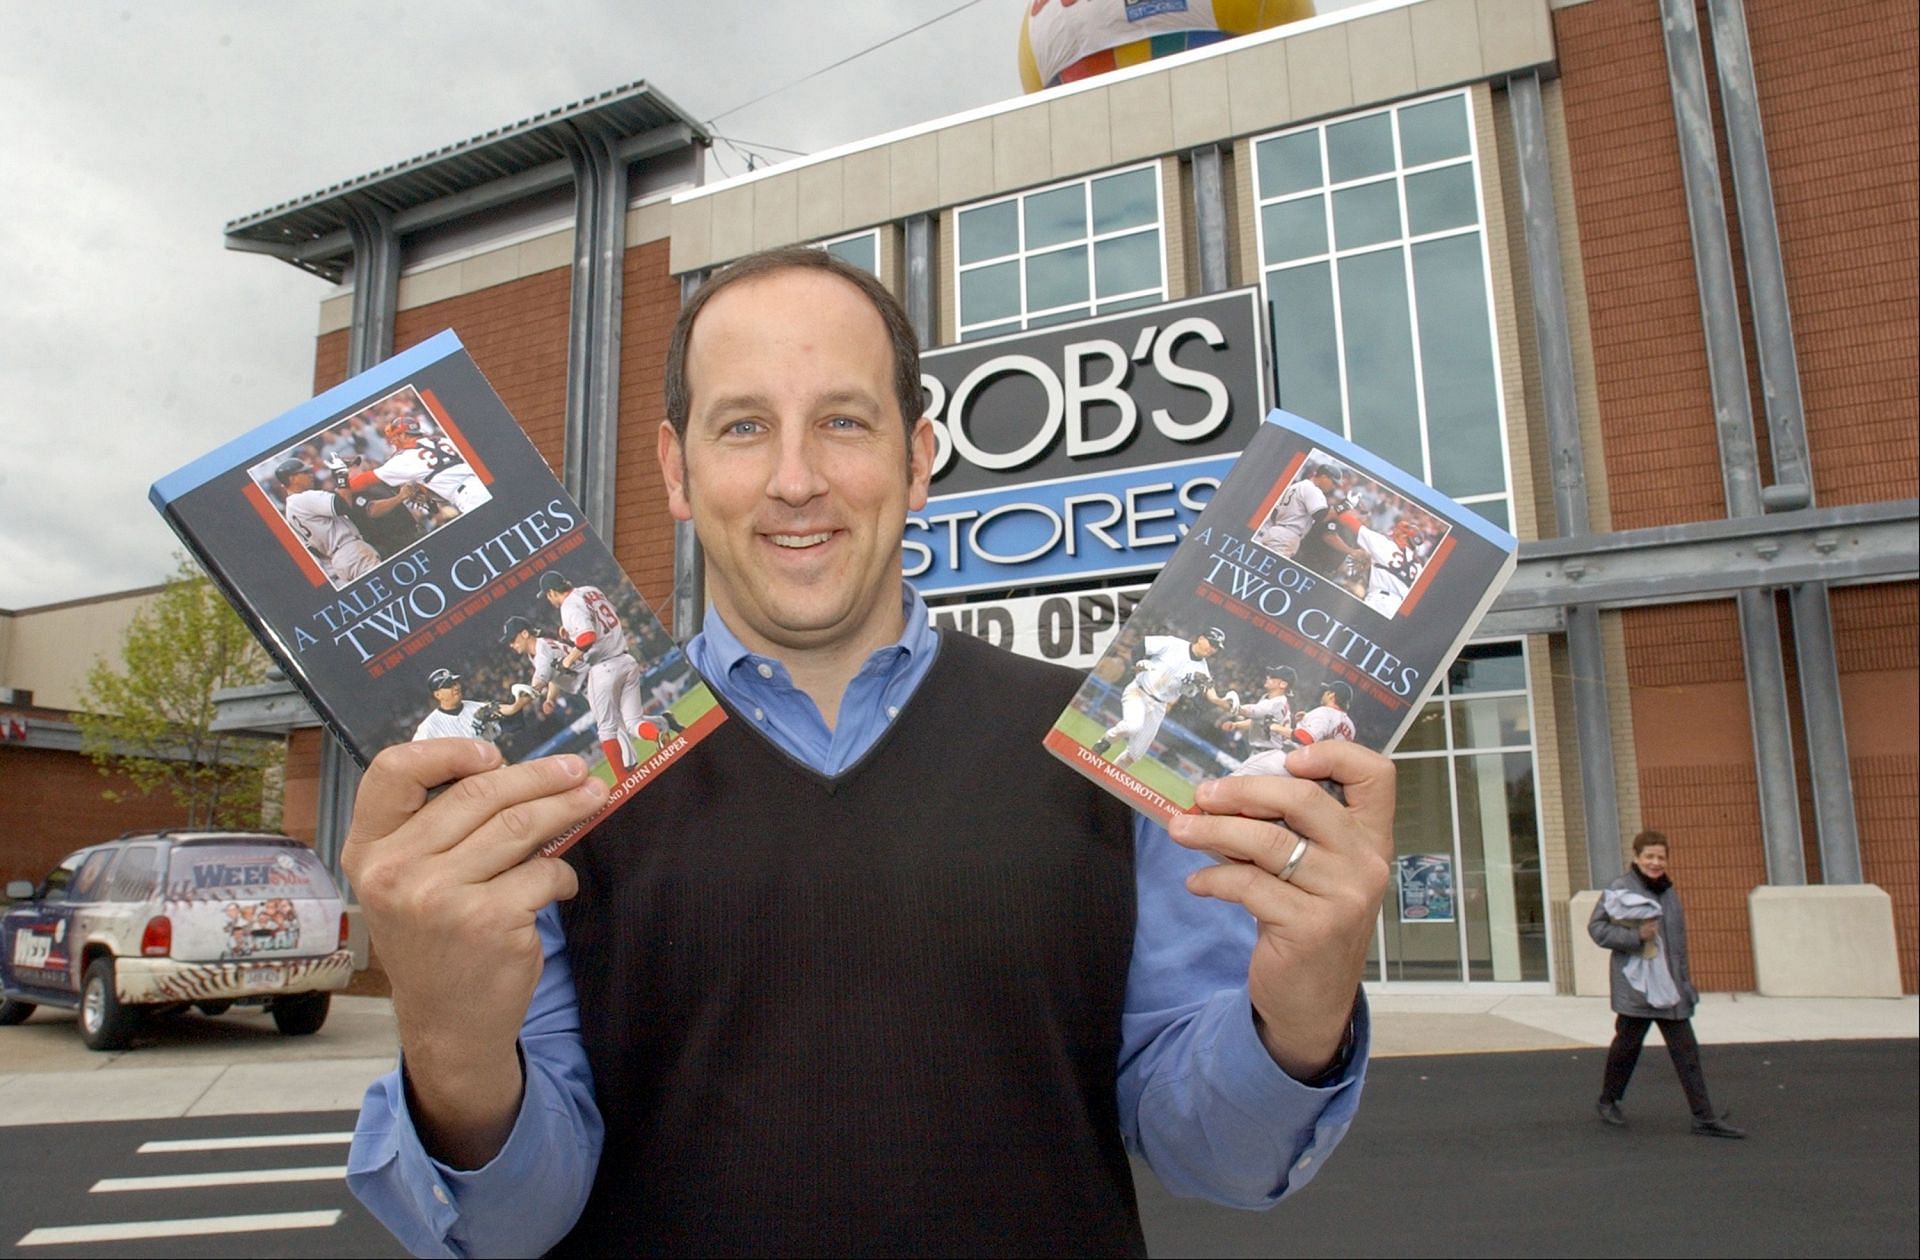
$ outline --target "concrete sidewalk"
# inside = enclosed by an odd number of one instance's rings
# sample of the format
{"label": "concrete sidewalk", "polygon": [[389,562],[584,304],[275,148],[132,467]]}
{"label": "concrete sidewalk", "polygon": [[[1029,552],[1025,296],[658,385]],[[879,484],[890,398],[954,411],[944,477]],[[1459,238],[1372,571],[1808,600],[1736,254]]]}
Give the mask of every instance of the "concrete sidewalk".
{"label": "concrete sidewalk", "polygon": [[[237,1011],[212,1019],[187,1013],[145,1030],[128,1052],[96,1053],[84,1049],[70,1013],[41,1009],[24,1025],[0,1029],[0,1127],[85,1121],[357,1109],[365,1085],[392,1066],[397,1045],[391,1006],[385,999],[335,997],[328,1025],[312,1037],[284,1038],[261,1011]],[[1605,999],[1547,995],[1369,993],[1377,1058],[1604,1046],[1611,1040],[1613,1019]],[[1702,1043],[1920,1039],[1920,999],[1776,999],[1747,994],[1707,994],[1693,1022]]]}

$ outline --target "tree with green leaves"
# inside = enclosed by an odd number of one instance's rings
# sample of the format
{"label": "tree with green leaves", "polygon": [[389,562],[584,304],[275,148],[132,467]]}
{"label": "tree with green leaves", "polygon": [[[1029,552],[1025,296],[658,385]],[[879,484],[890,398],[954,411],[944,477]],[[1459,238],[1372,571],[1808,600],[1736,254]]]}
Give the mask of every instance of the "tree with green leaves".
{"label": "tree with green leaves", "polygon": [[[284,754],[284,743],[250,734],[213,730],[216,691],[264,682],[270,662],[240,618],[190,557],[180,556],[176,572],[154,599],[132,617],[117,661],[102,657],[88,673],[76,719],[84,751],[103,774],[123,774],[140,796],[165,789],[184,812],[182,825],[190,827],[258,827],[264,811],[277,816],[276,784]],[[107,799],[123,800],[129,793],[108,789]]]}

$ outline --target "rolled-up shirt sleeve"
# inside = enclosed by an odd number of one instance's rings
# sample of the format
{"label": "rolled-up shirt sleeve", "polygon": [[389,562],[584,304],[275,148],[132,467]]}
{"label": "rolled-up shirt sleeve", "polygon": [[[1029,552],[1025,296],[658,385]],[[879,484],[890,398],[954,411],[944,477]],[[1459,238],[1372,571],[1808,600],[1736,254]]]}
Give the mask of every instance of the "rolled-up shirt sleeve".
{"label": "rolled-up shirt sleeve", "polygon": [[519,1040],[525,1083],[520,1111],[505,1146],[489,1163],[475,1170],[454,1170],[425,1151],[409,1114],[402,1064],[373,1083],[364,1097],[349,1157],[347,1179],[350,1189],[414,1256],[530,1255],[544,1253],[571,1229],[584,1207],[594,1179],[603,1140],[603,1124],[595,1103],[563,932],[556,909],[550,906],[538,916],[545,961]]}
{"label": "rolled-up shirt sleeve", "polygon": [[1349,1128],[1361,1095],[1370,1046],[1370,1023],[1364,997],[1355,1005],[1353,1051],[1342,1074],[1322,1088],[1293,1080],[1272,1061],[1254,1023],[1245,979],[1257,929],[1251,916],[1237,905],[1190,894],[1184,876],[1212,860],[1178,845],[1155,823],[1139,818],[1135,832],[1139,911],[1124,1011],[1118,1094],[1123,1135],[1130,1150],[1144,1159],[1170,1192],[1242,1208],[1268,1208],[1310,1181]]}

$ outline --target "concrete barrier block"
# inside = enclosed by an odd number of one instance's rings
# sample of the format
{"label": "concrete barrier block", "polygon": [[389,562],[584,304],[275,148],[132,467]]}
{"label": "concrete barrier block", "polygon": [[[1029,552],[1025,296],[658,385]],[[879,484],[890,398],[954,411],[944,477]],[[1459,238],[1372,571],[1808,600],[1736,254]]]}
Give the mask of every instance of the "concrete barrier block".
{"label": "concrete barrier block", "polygon": [[1594,908],[1603,894],[1597,890],[1586,890],[1574,894],[1569,900],[1568,913],[1572,958],[1573,994],[1584,997],[1610,997],[1611,989],[1610,971],[1611,951],[1594,943],[1587,930],[1587,925]]}
{"label": "concrete barrier block", "polygon": [[1771,997],[1899,997],[1901,989],[1893,914],[1889,895],[1876,885],[1760,886],[1748,895],[1758,993]]}

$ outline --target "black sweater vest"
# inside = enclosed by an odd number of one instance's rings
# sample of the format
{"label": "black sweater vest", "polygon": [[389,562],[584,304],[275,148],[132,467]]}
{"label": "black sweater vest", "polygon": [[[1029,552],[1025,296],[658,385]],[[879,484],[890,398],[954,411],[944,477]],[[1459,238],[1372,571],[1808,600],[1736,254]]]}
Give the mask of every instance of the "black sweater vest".
{"label": "black sweater vest", "polygon": [[1078,675],[946,633],[931,671],[888,731],[860,763],[830,781],[787,758],[738,712],[571,853],[582,890],[562,911],[605,1144],[589,1205],[559,1254],[1145,1254],[1114,1099],[1120,1024],[1136,906],[1130,811],[1044,751],[1041,740],[1078,685]]}

